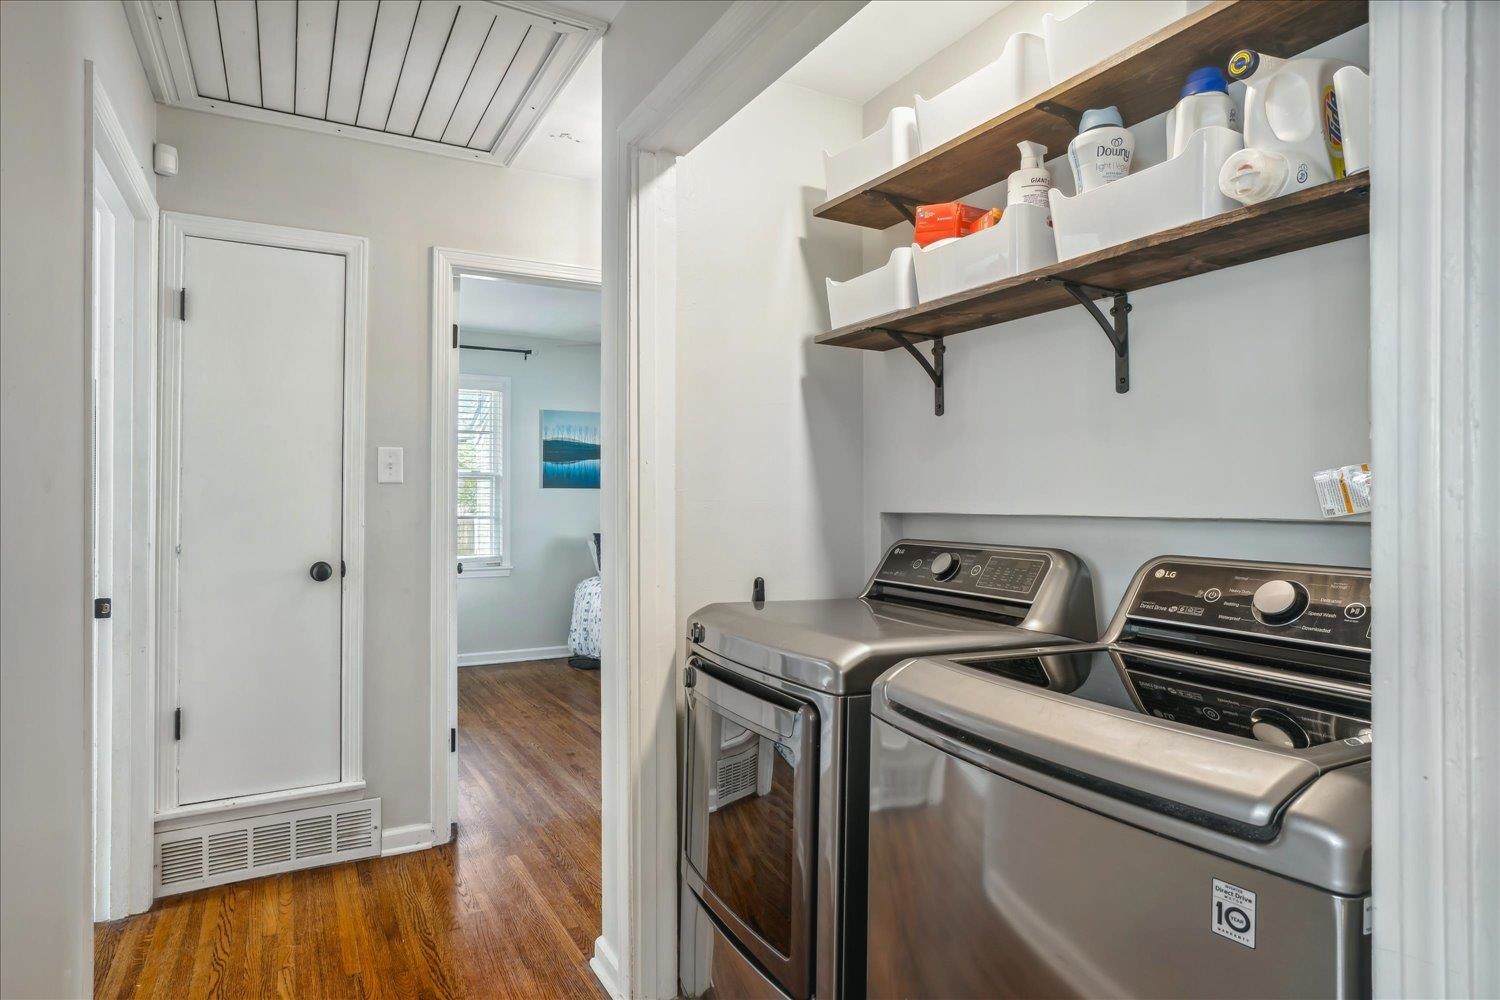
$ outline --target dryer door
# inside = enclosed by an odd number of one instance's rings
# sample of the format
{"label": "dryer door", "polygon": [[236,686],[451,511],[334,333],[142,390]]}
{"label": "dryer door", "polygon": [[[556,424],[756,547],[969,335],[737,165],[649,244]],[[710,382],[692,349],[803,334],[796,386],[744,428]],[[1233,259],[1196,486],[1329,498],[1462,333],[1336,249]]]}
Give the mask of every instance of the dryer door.
{"label": "dryer door", "polygon": [[695,683],[687,691],[688,721],[685,795],[684,879],[738,942],[795,999],[809,997],[812,954],[812,881],[817,771],[817,714],[813,707],[695,659]]}

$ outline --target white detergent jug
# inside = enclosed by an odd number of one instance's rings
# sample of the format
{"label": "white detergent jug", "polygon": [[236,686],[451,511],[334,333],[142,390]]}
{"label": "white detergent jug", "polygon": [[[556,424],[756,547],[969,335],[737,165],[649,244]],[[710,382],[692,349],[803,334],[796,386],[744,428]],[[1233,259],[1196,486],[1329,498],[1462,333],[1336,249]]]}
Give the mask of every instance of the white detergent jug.
{"label": "white detergent jug", "polygon": [[1243,49],[1228,60],[1229,77],[1247,83],[1243,128],[1245,148],[1226,162],[1220,177],[1220,187],[1225,194],[1248,205],[1343,177],[1345,170],[1338,108],[1333,81],[1334,72],[1350,64],[1341,60],[1317,58],[1280,59]]}

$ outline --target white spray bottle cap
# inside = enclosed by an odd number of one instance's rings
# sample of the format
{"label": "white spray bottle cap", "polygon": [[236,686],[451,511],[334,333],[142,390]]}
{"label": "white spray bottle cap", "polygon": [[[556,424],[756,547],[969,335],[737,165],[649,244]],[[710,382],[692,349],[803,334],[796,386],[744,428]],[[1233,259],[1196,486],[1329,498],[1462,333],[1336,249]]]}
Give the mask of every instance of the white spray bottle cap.
{"label": "white spray bottle cap", "polygon": [[1021,154],[1021,169],[1042,168],[1044,157],[1047,151],[1046,147],[1033,141],[1024,141],[1017,144]]}

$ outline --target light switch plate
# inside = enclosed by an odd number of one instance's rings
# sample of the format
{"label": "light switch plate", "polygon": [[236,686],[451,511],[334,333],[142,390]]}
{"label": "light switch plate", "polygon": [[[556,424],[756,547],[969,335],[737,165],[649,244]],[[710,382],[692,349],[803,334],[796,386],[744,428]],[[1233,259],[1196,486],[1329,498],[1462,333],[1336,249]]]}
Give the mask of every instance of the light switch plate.
{"label": "light switch plate", "polygon": [[377,447],[377,483],[404,483],[404,449],[400,447]]}

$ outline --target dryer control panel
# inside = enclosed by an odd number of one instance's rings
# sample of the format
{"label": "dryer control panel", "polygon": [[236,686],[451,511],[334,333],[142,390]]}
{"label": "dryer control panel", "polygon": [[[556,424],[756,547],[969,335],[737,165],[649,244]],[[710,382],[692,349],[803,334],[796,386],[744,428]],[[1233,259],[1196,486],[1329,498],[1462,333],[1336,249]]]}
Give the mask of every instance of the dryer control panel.
{"label": "dryer control panel", "polygon": [[1359,653],[1370,650],[1371,620],[1370,578],[1368,571],[1245,563],[1211,563],[1195,561],[1163,561],[1148,570],[1131,595],[1128,616],[1132,620],[1314,645]]}
{"label": "dryer control panel", "polygon": [[1053,555],[1046,550],[969,545],[904,540],[891,547],[872,581],[871,586],[882,584],[977,597],[1031,603],[1036,599],[1054,562]]}

